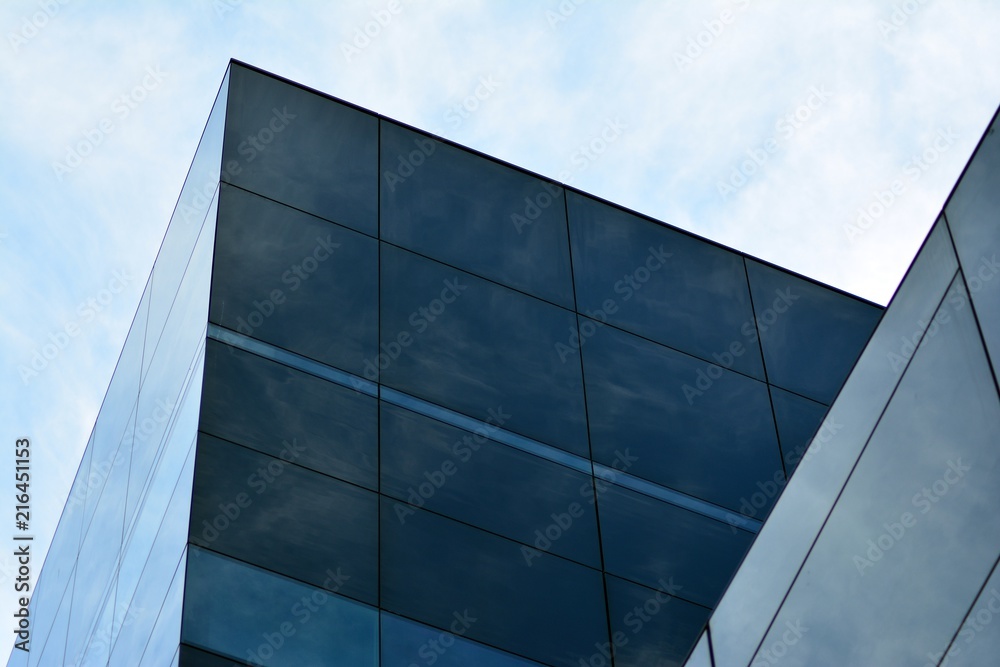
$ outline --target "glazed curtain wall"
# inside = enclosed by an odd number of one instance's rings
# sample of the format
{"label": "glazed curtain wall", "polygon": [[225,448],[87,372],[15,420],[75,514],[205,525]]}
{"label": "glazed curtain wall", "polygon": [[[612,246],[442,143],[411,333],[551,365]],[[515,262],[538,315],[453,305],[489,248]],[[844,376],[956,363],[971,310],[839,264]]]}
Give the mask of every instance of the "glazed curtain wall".
{"label": "glazed curtain wall", "polygon": [[882,309],[531,175],[234,63],[231,74],[188,555],[181,664],[348,665],[599,665],[680,664],[872,330]]}
{"label": "glazed curtain wall", "polygon": [[1000,577],[997,573],[1000,537],[995,511],[1000,504],[1000,457],[996,437],[1000,429],[997,372],[1000,300],[1000,233],[996,224],[1000,173],[1000,145],[993,121],[825,421],[842,425],[827,441],[815,441],[711,618],[709,629],[687,664],[693,667],[716,666],[846,664],[983,665],[995,660],[1000,644],[995,616],[1000,610]]}

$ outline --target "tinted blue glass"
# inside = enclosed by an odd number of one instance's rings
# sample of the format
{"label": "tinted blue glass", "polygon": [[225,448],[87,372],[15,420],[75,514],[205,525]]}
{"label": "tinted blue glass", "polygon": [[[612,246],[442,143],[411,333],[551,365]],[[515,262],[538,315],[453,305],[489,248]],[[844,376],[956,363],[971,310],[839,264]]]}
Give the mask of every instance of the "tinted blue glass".
{"label": "tinted blue glass", "polygon": [[939,311],[940,328],[924,337],[757,655],[773,654],[784,643],[783,665],[848,664],[925,664],[927,654],[945,649],[1000,554],[1000,525],[996,520],[996,509],[1000,504],[1000,452],[995,443],[1000,428],[1000,402],[964,288],[960,286],[949,293]]}
{"label": "tinted blue glass", "polygon": [[991,664],[1000,653],[1000,570],[995,570],[981,593],[971,608],[956,638],[947,650],[935,652],[927,656],[929,662],[943,658],[941,664],[950,667],[974,667]]}
{"label": "tinted blue glass", "polygon": [[471,433],[383,402],[381,409],[381,492],[406,501],[410,506],[398,504],[398,521],[405,522],[416,507],[424,507],[539,548],[571,558],[596,568],[600,567],[593,488],[590,476],[488,439],[482,434]]}
{"label": "tinted blue glass", "polygon": [[377,241],[361,234],[231,186],[223,185],[212,284],[210,321],[359,375],[364,369],[364,361],[377,354]]}
{"label": "tinted blue glass", "polygon": [[[169,315],[163,327],[163,334],[155,350],[140,391],[130,471],[125,525],[130,525],[138,502],[154,470],[154,464],[168,437],[178,436],[178,409],[183,393],[192,381],[194,370],[203,354],[207,321],[215,222],[215,218],[210,214],[195,247]],[[196,421],[187,433],[179,436],[183,440],[193,436],[197,426]],[[187,451],[188,439],[180,448],[182,453]],[[197,394],[190,409],[197,410]]]}
{"label": "tinted blue glass", "polygon": [[373,235],[377,233],[377,195],[378,125],[375,117],[274,78],[234,64],[230,68],[230,102],[226,125],[222,179],[294,207]]}
{"label": "tinted blue glass", "polygon": [[180,577],[183,570],[194,467],[194,447],[186,448],[178,447],[186,456],[168,505],[158,526],[155,539],[150,549],[134,592],[131,596],[119,586],[120,596],[116,613],[119,617],[116,623],[120,629],[113,647],[109,667],[135,667],[136,656],[140,656],[152,633],[157,619],[157,611],[163,606],[173,578],[163,573],[178,572],[173,576]]}
{"label": "tinted blue glass", "polygon": [[1000,251],[1000,234],[996,222],[997,211],[1000,211],[1000,134],[996,130],[1000,120],[994,120],[947,204],[945,214],[953,235],[955,244],[989,352],[995,368],[1000,368],[1000,266],[997,256]]}
{"label": "tinted blue glass", "polygon": [[464,667],[471,665],[478,667],[540,667],[540,664],[468,639],[448,631],[436,629],[386,612],[381,612],[381,666],[386,667],[408,667],[413,664],[432,664],[441,667]]}
{"label": "tinted blue glass", "polygon": [[782,482],[780,456],[766,384],[740,374],[718,368],[718,375],[701,384],[697,378],[711,367],[704,361],[610,327],[598,328],[583,349],[591,441],[596,461],[735,510],[746,511],[745,505],[758,489],[757,482],[774,484]]}
{"label": "tinted blue glass", "polygon": [[180,667],[246,667],[247,662],[239,662],[181,644],[180,649]]}
{"label": "tinted blue glass", "polygon": [[148,287],[150,291],[143,361],[143,377],[150,364],[152,354],[163,332],[165,322],[171,310],[182,279],[205,220],[214,218],[213,206],[219,183],[230,75],[227,71],[186,178],[157,256]]}
{"label": "tinted blue glass", "polygon": [[297,452],[296,464],[375,489],[377,456],[377,403],[375,399],[308,374],[211,340],[206,345],[206,369],[200,427],[204,431],[278,457],[293,445]]}
{"label": "tinted blue glass", "polygon": [[611,576],[606,578],[612,626],[612,638],[616,667],[681,666],[706,623],[710,613],[709,609],[672,596],[664,589],[655,590]]}
{"label": "tinted blue glass", "polygon": [[67,632],[69,623],[72,601],[72,590],[76,573],[74,569],[70,577],[67,590],[60,603],[57,612],[54,616],[51,624],[51,628],[44,642],[32,645],[29,654],[29,664],[43,666],[63,664],[64,660]]}
{"label": "tinted blue glass", "polygon": [[770,389],[773,408],[786,471],[789,477],[804,455],[809,443],[819,428],[829,407],[773,386]]}
{"label": "tinted blue glass", "polygon": [[581,312],[598,321],[608,322],[728,368],[763,379],[761,360],[753,325],[753,316],[742,256],[657,223],[647,220],[575,193],[568,193],[570,231],[578,306]]}
{"label": "tinted blue glass", "polygon": [[255,660],[270,667],[375,667],[378,663],[378,612],[371,607],[196,547],[189,550],[182,638],[184,642],[249,662]]}
{"label": "tinted blue glass", "polygon": [[139,667],[156,667],[163,665],[166,656],[171,655],[176,650],[180,640],[182,605],[183,601],[185,566],[185,559],[182,558],[175,571],[165,599],[158,611],[155,625],[143,652]]}
{"label": "tinted blue glass", "polygon": [[748,259],[747,265],[759,333],[769,382],[826,404],[832,402],[872,332],[882,312],[881,308],[839,293],[782,271]]}
{"label": "tinted blue glass", "polygon": [[574,316],[571,312],[383,243],[381,258],[381,352],[365,376],[379,366],[383,383],[485,421],[488,415],[502,414],[502,427],[582,455],[587,455],[581,371],[575,353],[562,360],[556,346],[575,330]]}
{"label": "tinted blue glass", "polygon": [[449,264],[573,309],[573,298],[563,188],[467,151],[432,139],[384,120],[381,124],[381,238]]}
{"label": "tinted blue glass", "polygon": [[113,585],[108,594],[97,622],[83,652],[82,657],[71,663],[83,667],[89,667],[101,665],[106,665],[109,657],[112,638],[112,632],[115,618],[116,586]]}
{"label": "tinted blue glass", "polygon": [[945,226],[939,223],[932,231],[841,392],[783,494],[711,619],[713,651],[719,665],[748,664],[823,522],[900,377],[913,350],[932,318],[958,267]]}
{"label": "tinted blue glass", "polygon": [[298,452],[292,447],[280,458],[275,458],[202,434],[199,439],[190,538],[192,542],[283,574],[375,604],[377,600],[377,499],[374,493],[294,465]]}
{"label": "tinted blue glass", "polygon": [[750,533],[689,511],[610,484],[601,484],[598,488],[598,507],[606,571],[611,573],[708,607],[716,603],[754,536]]}
{"label": "tinted blue glass", "polygon": [[398,503],[383,498],[380,565],[383,608],[466,637],[552,665],[577,667],[580,658],[588,658],[596,645],[608,641],[603,588],[600,572],[550,554],[538,552],[519,544],[420,509],[401,524],[396,518]]}

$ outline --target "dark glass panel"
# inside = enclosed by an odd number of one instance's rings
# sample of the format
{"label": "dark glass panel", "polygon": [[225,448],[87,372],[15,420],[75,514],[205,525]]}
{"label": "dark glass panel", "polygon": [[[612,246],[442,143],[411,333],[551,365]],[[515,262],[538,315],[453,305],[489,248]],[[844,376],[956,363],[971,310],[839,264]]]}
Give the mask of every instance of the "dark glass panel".
{"label": "dark glass panel", "polygon": [[200,429],[213,435],[242,444],[273,456],[280,456],[293,446],[298,451],[297,464],[374,489],[377,482],[377,403],[375,399],[311,375],[209,339],[206,345],[206,369],[201,414]]}
{"label": "dark glass panel", "polygon": [[772,502],[783,479],[779,451],[766,385],[744,375],[719,369],[701,383],[698,375],[714,368],[704,361],[610,327],[604,327],[596,331],[583,349],[591,439],[595,461],[738,511],[755,514],[750,498],[763,485],[770,491],[766,503]]}
{"label": "dark glass panel", "polygon": [[610,484],[598,484],[598,506],[605,565],[608,572],[708,607],[714,606],[753,538],[751,533],[689,511]]}
{"label": "dark glass panel", "polygon": [[753,326],[753,315],[742,256],[657,223],[639,217],[576,193],[567,193],[577,301],[580,312],[599,321],[605,321],[731,369],[763,379],[760,352]]}
{"label": "dark glass panel", "polygon": [[439,667],[541,667],[539,663],[490,647],[444,630],[430,627],[386,612],[381,612],[381,666],[386,667],[408,667],[412,665],[435,665]]}
{"label": "dark glass panel", "polygon": [[709,643],[709,635],[707,631],[702,634],[697,645],[686,662],[684,663],[685,667],[714,667],[711,657]]}
{"label": "dark glass panel", "polygon": [[482,420],[501,414],[502,427],[584,456],[588,453],[584,420],[583,394],[580,365],[575,352],[564,357],[558,349],[576,328],[571,312],[383,243],[381,262],[381,352],[376,361],[383,383]]}
{"label": "dark glass panel", "polygon": [[573,309],[573,298],[563,188],[467,151],[432,139],[389,122],[381,122],[381,238],[449,264]]}
{"label": "dark glass panel", "polygon": [[747,267],[756,314],[756,319],[769,382],[826,404],[832,402],[870,336],[882,313],[882,309],[758,262],[747,259]]}
{"label": "dark glass panel", "polygon": [[964,288],[959,283],[947,296],[938,313],[939,328],[924,337],[757,654],[759,659],[784,647],[783,665],[847,664],[925,664],[929,652],[944,651],[993,566],[1000,551],[1000,524],[996,520],[996,509],[1000,504],[1000,452],[995,443],[1000,427],[1000,402]]}
{"label": "dark glass panel", "polygon": [[666,667],[680,667],[703,629],[710,613],[709,609],[670,595],[668,591],[661,589],[650,589],[609,575],[607,584],[616,667],[647,667],[651,665]]}
{"label": "dark glass panel", "polygon": [[838,397],[783,494],[710,620],[714,655],[718,665],[748,664],[853,466],[928,324],[958,267],[945,226],[939,223],[932,231]]}
{"label": "dark glass panel", "polygon": [[786,471],[789,477],[801,459],[828,411],[828,406],[772,386],[770,389],[773,408]]}
{"label": "dark glass panel", "polygon": [[236,661],[204,651],[182,644],[179,648],[179,663],[178,667],[246,667],[247,662],[241,661]]}
{"label": "dark glass panel", "polygon": [[381,416],[381,492],[406,501],[412,507],[396,506],[402,512],[397,518],[404,522],[415,507],[423,507],[600,569],[600,558],[591,477],[560,465],[488,439],[481,433],[471,433],[383,402]]}
{"label": "dark glass panel", "polygon": [[298,452],[291,448],[282,458],[275,458],[202,434],[199,438],[190,531],[191,542],[309,583],[377,604],[377,499],[374,493],[294,465]]}
{"label": "dark glass panel", "polygon": [[374,236],[377,232],[377,119],[373,116],[268,76],[235,64],[231,68],[230,98],[223,155],[222,180]]}
{"label": "dark glass panel", "polygon": [[231,186],[222,185],[212,284],[210,321],[359,375],[364,371],[364,361],[377,353],[377,241],[361,234]]}
{"label": "dark glass panel", "polygon": [[396,518],[398,503],[383,498],[380,572],[383,608],[472,639],[555,666],[577,667],[580,659],[589,658],[596,645],[608,642],[603,589],[600,572],[419,509],[402,524]]}
{"label": "dark glass panel", "polygon": [[183,642],[248,662],[256,661],[269,667],[374,667],[378,666],[378,611],[369,606],[193,546],[189,550],[182,636]]}

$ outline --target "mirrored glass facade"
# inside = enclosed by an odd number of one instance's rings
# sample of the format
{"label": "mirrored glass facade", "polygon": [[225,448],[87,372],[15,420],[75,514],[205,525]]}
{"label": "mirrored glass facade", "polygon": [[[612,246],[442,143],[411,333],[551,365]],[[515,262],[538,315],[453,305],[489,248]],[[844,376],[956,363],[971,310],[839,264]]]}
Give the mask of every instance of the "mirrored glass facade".
{"label": "mirrored glass facade", "polygon": [[[995,617],[1000,611],[1000,524],[995,520],[1000,503],[1000,393],[997,385],[1000,296],[997,213],[1000,208],[1000,142],[995,118],[863,352],[722,599],[688,664],[692,667],[751,667],[761,665],[875,664],[929,666],[994,665],[1000,640]],[[817,419],[785,396],[775,407],[780,429],[795,430],[798,419]]]}
{"label": "mirrored glass facade", "polygon": [[[333,665],[634,666],[683,664],[788,480],[849,372],[883,313],[881,307],[234,61],[220,92],[115,373],[32,603],[35,622],[29,665]],[[706,637],[694,653],[703,664],[712,659]],[[956,283],[953,299],[970,291]]]}

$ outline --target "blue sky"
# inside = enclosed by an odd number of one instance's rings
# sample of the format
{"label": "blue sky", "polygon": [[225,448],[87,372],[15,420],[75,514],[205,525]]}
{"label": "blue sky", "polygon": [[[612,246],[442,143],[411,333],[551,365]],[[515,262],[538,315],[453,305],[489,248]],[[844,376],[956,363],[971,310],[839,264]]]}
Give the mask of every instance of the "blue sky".
{"label": "blue sky", "polygon": [[[226,64],[231,56],[573,185],[696,233],[881,303],[887,302],[1000,101],[1000,4],[987,1],[849,0],[806,2],[790,0],[620,1],[544,0],[517,2],[461,0],[288,1],[190,0],[88,3],[81,0],[8,0],[0,4],[0,90],[5,91],[0,126],[0,284],[4,314],[0,322],[0,429],[7,454],[0,458],[0,478],[9,482],[5,507],[13,523],[13,442],[27,436],[33,442],[32,523],[37,540],[35,574],[55,526]],[[0,555],[0,612],[13,608],[12,560]],[[35,353],[54,340],[60,349],[37,375],[24,375]]]}

